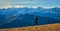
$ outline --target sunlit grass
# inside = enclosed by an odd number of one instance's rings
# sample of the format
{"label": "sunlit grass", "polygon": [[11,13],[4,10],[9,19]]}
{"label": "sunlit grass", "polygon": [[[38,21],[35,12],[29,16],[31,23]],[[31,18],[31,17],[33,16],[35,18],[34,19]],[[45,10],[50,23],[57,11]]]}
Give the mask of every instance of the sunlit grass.
{"label": "sunlit grass", "polygon": [[31,26],[19,28],[12,28],[4,29],[0,29],[0,31],[60,31],[60,23],[56,24],[52,24],[42,25]]}

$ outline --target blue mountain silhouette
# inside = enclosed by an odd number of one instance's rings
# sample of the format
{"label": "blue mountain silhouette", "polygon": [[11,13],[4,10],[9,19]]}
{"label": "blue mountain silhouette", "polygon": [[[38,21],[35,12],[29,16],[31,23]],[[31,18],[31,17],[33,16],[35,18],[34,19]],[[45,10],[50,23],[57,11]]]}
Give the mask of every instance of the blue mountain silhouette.
{"label": "blue mountain silhouette", "polygon": [[30,8],[24,7],[26,8],[12,8],[4,9],[6,8],[0,9],[0,28],[8,28],[19,27],[28,26],[32,26],[34,23],[34,16],[37,16],[38,19],[37,22],[39,25],[48,24],[56,23],[60,23],[60,8],[53,8],[45,9],[41,7],[35,8]]}

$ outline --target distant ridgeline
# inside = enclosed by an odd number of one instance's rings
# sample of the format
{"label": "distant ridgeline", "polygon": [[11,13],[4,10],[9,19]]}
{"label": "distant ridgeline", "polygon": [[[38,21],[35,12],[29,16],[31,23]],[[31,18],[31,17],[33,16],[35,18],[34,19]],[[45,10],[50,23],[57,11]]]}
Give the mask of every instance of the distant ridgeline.
{"label": "distant ridgeline", "polygon": [[38,19],[37,22],[39,25],[48,24],[56,23],[60,23],[60,8],[53,8],[45,9],[40,7],[36,8],[30,8],[24,7],[26,8],[10,8],[4,9],[6,8],[0,9],[0,28],[8,28],[19,27],[28,26],[32,26],[34,23],[34,16],[37,16]]}

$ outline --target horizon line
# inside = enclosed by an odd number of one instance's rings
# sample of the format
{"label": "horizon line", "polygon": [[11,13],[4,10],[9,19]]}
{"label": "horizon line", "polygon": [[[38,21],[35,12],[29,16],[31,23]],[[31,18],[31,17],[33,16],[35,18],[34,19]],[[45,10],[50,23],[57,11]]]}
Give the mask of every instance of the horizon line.
{"label": "horizon line", "polygon": [[11,8],[26,8],[24,7],[31,8],[38,8],[39,7],[47,9],[50,8],[60,8],[60,6],[56,6],[54,7],[55,6],[51,7],[44,6],[46,7],[40,6],[7,6],[3,7],[0,7],[0,9],[6,8],[4,9]]}

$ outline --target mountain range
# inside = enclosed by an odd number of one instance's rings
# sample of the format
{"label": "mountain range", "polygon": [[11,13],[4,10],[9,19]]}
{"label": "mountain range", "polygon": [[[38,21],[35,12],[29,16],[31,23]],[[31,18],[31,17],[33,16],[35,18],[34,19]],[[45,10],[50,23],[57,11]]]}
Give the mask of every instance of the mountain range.
{"label": "mountain range", "polygon": [[30,8],[24,7],[26,8],[10,8],[4,9],[6,8],[0,9],[0,28],[8,28],[17,27],[30,26],[34,24],[34,18],[36,15],[38,19],[37,22],[39,25],[47,24],[56,23],[60,23],[60,8],[54,7],[56,8],[53,8],[45,9],[41,7],[35,8]]}

